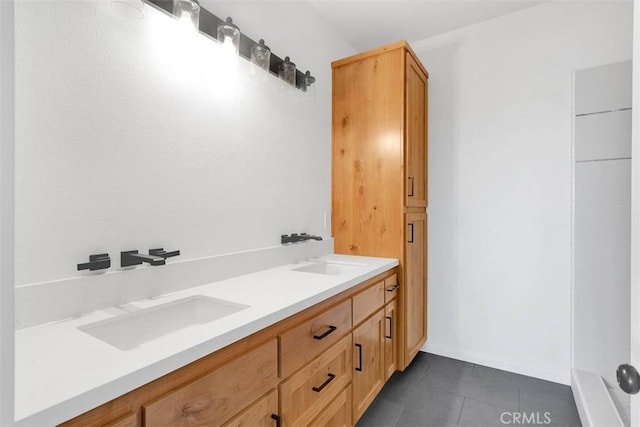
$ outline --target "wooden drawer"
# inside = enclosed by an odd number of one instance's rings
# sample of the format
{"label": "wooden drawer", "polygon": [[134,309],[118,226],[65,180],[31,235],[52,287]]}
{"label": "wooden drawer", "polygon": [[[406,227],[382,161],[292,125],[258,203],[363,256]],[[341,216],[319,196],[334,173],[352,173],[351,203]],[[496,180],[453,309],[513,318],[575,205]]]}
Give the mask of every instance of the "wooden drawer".
{"label": "wooden drawer", "polygon": [[285,378],[327,349],[351,330],[351,301],[348,299],[338,305],[319,315],[287,331],[279,336],[280,344],[280,376]]}
{"label": "wooden drawer", "polygon": [[397,296],[399,287],[400,286],[398,281],[397,274],[395,274],[390,277],[384,280],[384,286],[385,290],[384,297],[385,303],[389,302]]}
{"label": "wooden drawer", "polygon": [[168,393],[156,400],[143,406],[145,427],[166,427],[219,426],[248,405],[275,387],[277,383],[277,341],[273,339],[259,347],[246,353],[192,382]]}
{"label": "wooden drawer", "polygon": [[239,415],[229,422],[223,425],[226,427],[275,427],[278,417],[278,394],[276,389],[274,389],[257,402],[253,404]]}
{"label": "wooden drawer", "polygon": [[307,426],[326,407],[351,380],[352,372],[352,338],[350,333],[328,350],[280,385],[281,411],[282,422],[284,426]]}
{"label": "wooden drawer", "polygon": [[348,386],[332,401],[310,425],[310,427],[349,427],[352,425],[351,418],[351,386]]}
{"label": "wooden drawer", "polygon": [[363,291],[357,294],[353,298],[353,326],[356,326],[384,305],[385,298],[384,297],[384,281],[380,281]]}

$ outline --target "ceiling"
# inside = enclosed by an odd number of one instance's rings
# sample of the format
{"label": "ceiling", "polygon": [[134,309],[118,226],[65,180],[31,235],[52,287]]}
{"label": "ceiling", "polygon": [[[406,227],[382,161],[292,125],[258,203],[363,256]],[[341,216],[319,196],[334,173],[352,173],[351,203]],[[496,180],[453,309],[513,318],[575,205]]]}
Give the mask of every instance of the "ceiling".
{"label": "ceiling", "polygon": [[413,42],[444,33],[473,24],[540,4],[545,1],[511,0],[385,0],[309,0],[313,7],[357,50],[365,50],[402,39]]}

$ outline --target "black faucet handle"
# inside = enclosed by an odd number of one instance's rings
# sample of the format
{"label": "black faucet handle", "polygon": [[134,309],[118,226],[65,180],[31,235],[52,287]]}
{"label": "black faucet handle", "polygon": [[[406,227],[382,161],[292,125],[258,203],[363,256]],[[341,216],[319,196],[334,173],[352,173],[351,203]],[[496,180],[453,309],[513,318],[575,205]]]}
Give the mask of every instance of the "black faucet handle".
{"label": "black faucet handle", "polygon": [[149,255],[156,256],[158,256],[166,259],[167,258],[177,256],[181,255],[180,254],[180,250],[177,250],[168,252],[166,251],[162,248],[158,248],[154,249],[150,249],[149,251]]}
{"label": "black faucet handle", "polygon": [[110,268],[111,262],[108,252],[103,254],[93,254],[89,256],[89,262],[85,263],[77,264],[77,271],[88,270],[92,271]]}

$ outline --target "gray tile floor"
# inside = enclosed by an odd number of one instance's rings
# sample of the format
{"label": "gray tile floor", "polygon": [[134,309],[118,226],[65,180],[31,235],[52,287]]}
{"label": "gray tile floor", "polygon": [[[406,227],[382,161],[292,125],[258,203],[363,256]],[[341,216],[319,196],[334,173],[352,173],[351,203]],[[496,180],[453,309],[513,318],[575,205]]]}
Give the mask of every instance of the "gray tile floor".
{"label": "gray tile floor", "polygon": [[414,427],[429,426],[444,427],[457,425],[486,427],[512,425],[581,426],[570,387],[516,374],[426,353],[419,353],[409,367],[403,372],[396,372],[388,382],[358,423],[356,427]]}

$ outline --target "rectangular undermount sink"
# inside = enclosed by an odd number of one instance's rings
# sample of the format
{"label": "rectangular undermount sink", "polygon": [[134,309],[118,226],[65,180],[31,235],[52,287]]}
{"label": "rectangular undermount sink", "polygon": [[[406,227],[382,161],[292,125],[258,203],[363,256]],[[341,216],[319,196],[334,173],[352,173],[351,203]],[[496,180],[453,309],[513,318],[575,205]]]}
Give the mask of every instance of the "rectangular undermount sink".
{"label": "rectangular undermount sink", "polygon": [[128,350],[155,339],[193,325],[204,324],[232,314],[245,309],[250,306],[203,296],[192,296],[145,309],[92,323],[78,328],[82,331],[104,342],[123,350]]}
{"label": "rectangular undermount sink", "polygon": [[319,261],[320,262],[313,262],[305,266],[292,269],[294,271],[318,274],[329,275],[338,275],[355,270],[363,266],[359,264],[339,263]]}

